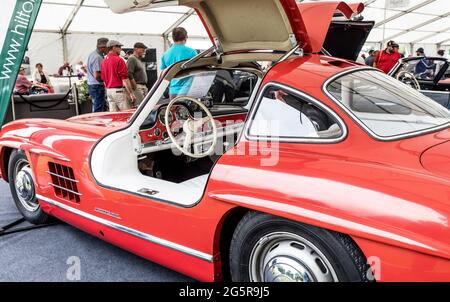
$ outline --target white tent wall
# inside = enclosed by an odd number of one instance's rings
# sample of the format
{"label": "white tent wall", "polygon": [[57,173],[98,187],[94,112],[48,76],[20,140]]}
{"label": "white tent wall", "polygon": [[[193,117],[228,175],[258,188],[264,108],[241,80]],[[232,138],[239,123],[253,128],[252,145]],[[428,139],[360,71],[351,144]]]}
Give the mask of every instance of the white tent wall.
{"label": "white tent wall", "polygon": [[2,12],[2,17],[0,20],[0,42],[2,46],[3,46],[8,28],[9,22],[13,14],[13,11],[16,3],[12,0],[2,0],[2,8],[1,6]]}
{"label": "white tent wall", "polygon": [[34,71],[34,66],[38,63],[42,63],[46,71],[50,74],[57,73],[58,69],[62,64],[63,60],[63,48],[61,36],[60,34],[56,33],[33,32],[31,36],[30,41],[28,45],[28,51],[26,54],[30,59],[31,71]]}

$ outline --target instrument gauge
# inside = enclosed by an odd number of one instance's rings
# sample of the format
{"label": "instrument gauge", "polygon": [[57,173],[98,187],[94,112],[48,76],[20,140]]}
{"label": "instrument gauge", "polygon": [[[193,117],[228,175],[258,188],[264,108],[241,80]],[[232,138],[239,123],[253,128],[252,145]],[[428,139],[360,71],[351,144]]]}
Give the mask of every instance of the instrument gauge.
{"label": "instrument gauge", "polygon": [[[165,125],[165,114],[166,110],[161,110],[159,113],[159,119],[162,124]],[[169,113],[169,123],[170,125],[173,121],[173,117],[172,113]]]}
{"label": "instrument gauge", "polygon": [[190,115],[188,109],[184,106],[178,106],[176,109],[176,116],[177,120],[186,120],[188,119]]}

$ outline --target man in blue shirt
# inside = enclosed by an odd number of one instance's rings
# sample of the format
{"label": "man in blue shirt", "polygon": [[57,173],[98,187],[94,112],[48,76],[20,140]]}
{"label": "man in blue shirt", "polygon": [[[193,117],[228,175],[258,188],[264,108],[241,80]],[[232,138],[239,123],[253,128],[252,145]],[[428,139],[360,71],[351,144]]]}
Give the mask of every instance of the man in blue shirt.
{"label": "man in blue shirt", "polygon": [[422,58],[421,59],[417,64],[415,68],[415,76],[420,79],[429,80],[430,80],[434,77],[433,72],[435,68],[435,64],[434,64],[427,59],[423,48],[419,48],[416,52],[417,56]]}
{"label": "man in blue shirt", "polygon": [[[163,55],[161,59],[161,70],[165,69],[172,65],[181,61],[188,60],[196,56],[197,54],[196,50],[190,48],[185,45],[188,37],[186,29],[180,27],[176,27],[172,32],[172,36],[174,43],[170,49],[165,53]],[[192,77],[181,79],[173,79],[170,84],[169,93],[171,99],[179,95],[185,95],[189,90],[190,86],[192,82]]]}
{"label": "man in blue shirt", "polygon": [[106,94],[104,84],[101,78],[101,65],[104,59],[104,55],[107,53],[107,48],[108,38],[99,38],[97,41],[97,46],[96,50],[91,53],[88,58],[87,63],[87,81],[89,89],[89,93],[92,99],[93,105],[93,112],[101,112],[106,111]]}

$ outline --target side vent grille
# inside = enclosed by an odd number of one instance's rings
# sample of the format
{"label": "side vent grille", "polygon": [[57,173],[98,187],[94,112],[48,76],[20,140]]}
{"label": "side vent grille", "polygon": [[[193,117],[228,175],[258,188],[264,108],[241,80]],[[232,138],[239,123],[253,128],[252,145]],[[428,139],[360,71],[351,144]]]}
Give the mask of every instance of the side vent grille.
{"label": "side vent grille", "polygon": [[72,202],[80,202],[80,197],[81,195],[78,191],[78,187],[77,185],[79,181],[76,180],[74,176],[73,169],[69,167],[51,162],[49,162],[49,171],[46,172],[51,175],[51,183],[49,183],[54,189],[55,195]]}

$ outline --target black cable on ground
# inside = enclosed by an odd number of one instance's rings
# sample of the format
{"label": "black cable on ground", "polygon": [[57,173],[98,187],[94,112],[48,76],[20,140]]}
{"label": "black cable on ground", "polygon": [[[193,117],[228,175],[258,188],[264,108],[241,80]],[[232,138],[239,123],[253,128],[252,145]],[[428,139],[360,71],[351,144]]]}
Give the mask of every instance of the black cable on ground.
{"label": "black cable on ground", "polygon": [[2,227],[0,227],[0,237],[3,236],[15,233],[27,231],[55,225],[59,223],[60,222],[55,222],[46,224],[38,225],[33,225],[9,230],[15,226],[20,224],[26,221],[23,217],[19,219]]}

